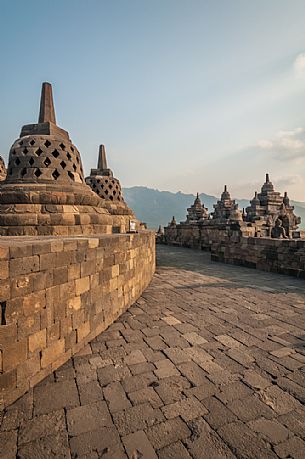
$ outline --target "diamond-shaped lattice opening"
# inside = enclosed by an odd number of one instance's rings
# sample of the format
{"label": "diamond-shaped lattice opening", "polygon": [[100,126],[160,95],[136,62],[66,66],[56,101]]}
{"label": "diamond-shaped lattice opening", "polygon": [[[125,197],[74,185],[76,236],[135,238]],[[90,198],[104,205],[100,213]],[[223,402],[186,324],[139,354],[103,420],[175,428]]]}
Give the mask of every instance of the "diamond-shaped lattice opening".
{"label": "diamond-shaped lattice opening", "polygon": [[40,156],[43,152],[43,150],[39,147],[35,152],[36,155],[40,157]]}
{"label": "diamond-shaped lattice opening", "polygon": [[29,163],[31,166],[34,164],[34,159],[32,158],[30,158]]}
{"label": "diamond-shaped lattice opening", "polygon": [[107,180],[106,178],[105,183],[108,184],[108,179]]}
{"label": "diamond-shaped lattice opening", "polygon": [[68,160],[70,160],[71,162],[72,157],[70,153],[68,152],[67,151],[67,156]]}
{"label": "diamond-shaped lattice opening", "polygon": [[113,193],[114,197],[116,195],[116,191],[114,189]]}
{"label": "diamond-shaped lattice opening", "polygon": [[18,157],[15,161],[15,164],[18,166],[21,162],[19,158]]}
{"label": "diamond-shaped lattice opening", "polygon": [[66,163],[63,161],[62,160],[60,164],[63,169],[67,168],[66,167]]}
{"label": "diamond-shaped lattice opening", "polygon": [[104,185],[102,183],[101,188],[102,189],[104,189]]}
{"label": "diamond-shaped lattice opening", "polygon": [[25,147],[22,151],[25,156],[27,154],[29,150]]}
{"label": "diamond-shaped lattice opening", "polygon": [[24,167],[21,172],[21,176],[22,178],[26,175],[27,171],[26,167],[25,169]]}
{"label": "diamond-shaped lattice opening", "polygon": [[44,144],[47,148],[51,145],[51,142],[47,140],[46,141]]}
{"label": "diamond-shaped lattice opening", "polygon": [[105,190],[105,194],[108,195],[109,193],[109,191],[107,190]]}
{"label": "diamond-shaped lattice opening", "polygon": [[48,167],[50,166],[51,162],[51,160],[47,157],[44,162],[45,166]]}
{"label": "diamond-shaped lattice opening", "polygon": [[111,182],[114,186],[115,185],[115,181],[113,180],[111,180]]}
{"label": "diamond-shaped lattice opening", "polygon": [[110,184],[109,187],[110,190],[114,187]]}
{"label": "diamond-shaped lattice opening", "polygon": [[66,147],[65,146],[62,142],[59,146],[62,150],[65,150]]}
{"label": "diamond-shaped lattice opening", "polygon": [[13,172],[11,167],[8,172],[9,175],[12,175]]}
{"label": "diamond-shaped lattice opening", "polygon": [[16,155],[16,150],[13,150],[11,154],[14,155]]}
{"label": "diamond-shaped lattice opening", "polygon": [[80,161],[78,155],[76,158],[77,163],[79,164]]}
{"label": "diamond-shaped lattice opening", "polygon": [[33,138],[30,142],[30,145],[33,146],[35,145],[35,141]]}
{"label": "diamond-shaped lattice opening", "polygon": [[60,153],[59,153],[57,149],[55,149],[52,153],[52,154],[56,159],[58,157]]}
{"label": "diamond-shaped lattice opening", "polygon": [[52,174],[53,178],[56,180],[59,178],[60,174],[57,170],[56,168],[55,170]]}
{"label": "diamond-shaped lattice opening", "polygon": [[23,141],[20,141],[19,144],[21,147],[23,145]]}
{"label": "diamond-shaped lattice opening", "polygon": [[77,169],[77,167],[74,163],[73,165],[73,170],[76,171]]}
{"label": "diamond-shaped lattice opening", "polygon": [[97,179],[97,183],[99,184],[100,183],[100,179]]}
{"label": "diamond-shaped lattice opening", "polygon": [[72,145],[71,147],[71,151],[74,152],[74,149]]}
{"label": "diamond-shaped lattice opening", "polygon": [[74,180],[74,174],[72,172],[68,171],[68,174],[71,179]]}
{"label": "diamond-shaped lattice opening", "polygon": [[34,174],[38,179],[42,174],[42,173],[40,169],[38,168],[37,168],[34,173]]}
{"label": "diamond-shaped lattice opening", "polygon": [[93,184],[92,188],[94,189],[98,186],[96,184]]}
{"label": "diamond-shaped lattice opening", "polygon": [[119,190],[119,186],[117,184],[115,188],[117,189],[115,190]]}
{"label": "diamond-shaped lattice opening", "polygon": [[109,199],[113,201],[113,196],[110,196]]}

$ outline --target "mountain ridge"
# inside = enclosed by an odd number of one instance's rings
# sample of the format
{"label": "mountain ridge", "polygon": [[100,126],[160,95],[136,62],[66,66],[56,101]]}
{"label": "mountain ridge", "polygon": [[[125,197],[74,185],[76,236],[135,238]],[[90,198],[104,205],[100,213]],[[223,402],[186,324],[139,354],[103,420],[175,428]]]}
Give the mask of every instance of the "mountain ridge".
{"label": "mountain ridge", "polygon": [[[126,202],[134,211],[138,219],[146,223],[149,228],[156,229],[160,225],[165,227],[174,215],[177,222],[186,221],[187,208],[194,203],[195,195],[190,193],[189,194],[179,191],[175,193],[170,191],[162,191],[144,186],[124,187],[123,192]],[[305,230],[305,202],[295,201],[291,200],[291,204],[295,206],[295,211],[296,215],[300,216],[302,221],[300,228]],[[202,202],[211,212],[213,210],[213,206],[219,198],[205,193],[200,193],[199,195]],[[235,199],[241,209],[249,206],[249,200],[245,199]]]}

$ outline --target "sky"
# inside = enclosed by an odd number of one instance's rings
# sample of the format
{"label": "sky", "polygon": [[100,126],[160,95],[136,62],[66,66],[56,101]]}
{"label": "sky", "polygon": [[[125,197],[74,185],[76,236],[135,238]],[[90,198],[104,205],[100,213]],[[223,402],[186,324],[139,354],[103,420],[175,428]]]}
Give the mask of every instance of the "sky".
{"label": "sky", "polygon": [[70,137],[80,151],[86,173],[96,166],[99,143],[105,143],[109,165],[124,187],[140,185],[158,189],[191,193],[202,192],[218,196],[226,183],[233,197],[250,199],[261,186],[267,171],[278,192],[287,191],[292,199],[305,202],[305,0],[26,0],[0,0],[0,153],[7,162],[10,146],[19,135],[22,125],[37,122],[41,82],[48,81],[52,83],[58,125],[69,131]]}

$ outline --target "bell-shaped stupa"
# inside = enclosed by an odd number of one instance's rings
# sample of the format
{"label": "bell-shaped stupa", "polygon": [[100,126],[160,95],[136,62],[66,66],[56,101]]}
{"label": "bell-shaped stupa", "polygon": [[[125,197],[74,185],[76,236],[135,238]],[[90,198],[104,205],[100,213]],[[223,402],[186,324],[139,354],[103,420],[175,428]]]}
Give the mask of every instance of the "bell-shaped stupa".
{"label": "bell-shaped stupa", "polygon": [[[130,218],[135,219],[134,213],[132,211],[127,205],[123,198],[121,186],[119,180],[113,176],[112,170],[107,165],[105,145],[100,145],[99,150],[98,162],[97,169],[91,169],[90,176],[85,179],[86,182],[90,187],[99,197],[103,201],[105,206],[113,217],[115,226],[120,226],[124,231],[128,231]],[[137,227],[139,223],[137,222]]]}
{"label": "bell-shaped stupa", "polygon": [[112,232],[113,220],[103,201],[85,183],[80,153],[72,143],[67,132],[57,126],[53,101],[51,84],[43,82],[38,123],[23,126],[20,136],[13,144],[10,151],[6,179],[0,184],[0,235],[86,235]]}

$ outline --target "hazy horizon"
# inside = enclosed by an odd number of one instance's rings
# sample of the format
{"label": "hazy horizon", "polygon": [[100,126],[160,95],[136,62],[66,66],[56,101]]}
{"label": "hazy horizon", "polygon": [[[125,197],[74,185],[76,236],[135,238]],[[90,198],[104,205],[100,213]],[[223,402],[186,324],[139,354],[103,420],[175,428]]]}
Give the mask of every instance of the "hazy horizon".
{"label": "hazy horizon", "polygon": [[219,197],[225,183],[235,198],[251,199],[255,190],[260,191],[267,171],[278,192],[287,191],[291,199],[305,202],[305,44],[305,1],[259,0],[250,3],[239,0],[192,0],[116,1],[48,0],[0,0],[1,101],[0,120],[1,124],[0,153],[7,160],[10,146],[19,135],[21,126],[37,121],[41,83],[47,81],[52,82],[58,125],[69,131],[72,140],[79,148],[86,173],[97,164],[98,144],[105,143],[109,165],[124,187],[138,186],[194,194],[198,191]]}

